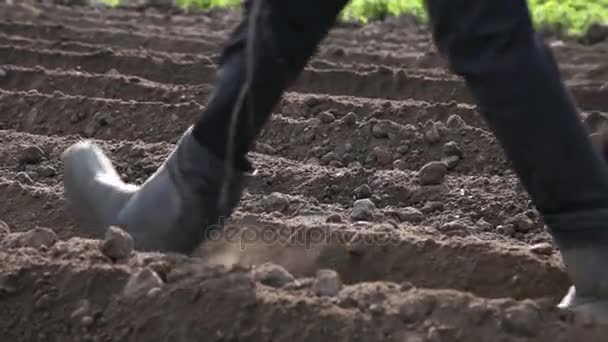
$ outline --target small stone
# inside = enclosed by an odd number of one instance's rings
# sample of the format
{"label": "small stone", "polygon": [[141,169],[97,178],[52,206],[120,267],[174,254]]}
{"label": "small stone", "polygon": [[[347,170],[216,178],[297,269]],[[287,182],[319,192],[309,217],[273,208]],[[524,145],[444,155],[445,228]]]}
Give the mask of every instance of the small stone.
{"label": "small stone", "polygon": [[421,211],[413,207],[407,207],[397,211],[396,213],[400,221],[403,222],[416,223],[420,222],[424,220],[425,216]]}
{"label": "small stone", "polygon": [[38,249],[42,248],[44,246],[51,247],[57,242],[58,238],[55,232],[48,228],[38,227],[33,229],[26,232],[22,232],[10,234],[8,238],[13,240],[13,245],[16,245],[18,247],[28,247]]}
{"label": "small stone", "polygon": [[84,327],[88,327],[92,325],[94,321],[93,317],[87,315],[87,316],[82,317],[81,322],[81,323]]}
{"label": "small stone", "polygon": [[522,303],[505,310],[503,324],[505,328],[511,331],[527,337],[532,337],[537,334],[541,321],[540,314],[536,305],[529,301],[525,301]]}
{"label": "small stone", "polygon": [[443,203],[434,201],[430,201],[425,203],[425,205],[421,208],[421,212],[425,213],[423,214],[428,214],[432,212],[439,211],[443,211],[444,207]]}
{"label": "small stone", "polygon": [[449,156],[442,159],[441,162],[446,164],[448,170],[451,170],[455,168],[458,164],[460,160],[460,157],[456,156]]}
{"label": "small stone", "polygon": [[389,134],[388,135],[389,131],[390,123],[385,120],[384,120],[377,122],[372,125],[371,132],[374,137],[381,139],[388,138]]}
{"label": "small stone", "polygon": [[453,156],[462,157],[462,152],[460,148],[456,142],[452,141],[450,141],[444,145],[444,152],[446,156]]}
{"label": "small stone", "polygon": [[424,134],[426,139],[430,144],[434,144],[440,141],[440,135],[436,125],[433,121],[430,120],[425,123],[424,128]]}
{"label": "small stone", "polygon": [[7,73],[5,69],[4,68],[0,68],[0,78],[3,78],[7,76]]}
{"label": "small stone", "polygon": [[409,150],[409,145],[405,144],[404,145],[400,145],[396,150],[398,154],[405,155]]}
{"label": "small stone", "polygon": [[408,169],[408,164],[404,161],[400,159],[398,159],[393,162],[393,168],[399,170],[404,171]]}
{"label": "small stone", "polygon": [[132,237],[125,231],[118,227],[110,226],[106,231],[104,240],[100,247],[101,252],[105,255],[111,259],[116,260],[121,260],[129,258],[134,249],[134,242]]}
{"label": "small stone", "polygon": [[372,193],[370,187],[366,184],[364,184],[354,189],[353,194],[355,199],[362,199],[371,197]]}
{"label": "small stone", "polygon": [[421,185],[438,185],[442,183],[447,173],[447,165],[442,162],[438,162],[434,161],[436,162],[431,162],[425,165],[419,170],[418,177]]}
{"label": "small stone", "polygon": [[343,122],[349,126],[353,126],[356,125],[357,121],[357,117],[355,113],[351,112],[349,112],[342,118]]}
{"label": "small stone", "polygon": [[319,296],[332,297],[336,296],[342,288],[342,282],[337,272],[333,270],[326,269],[318,270],[312,285],[312,289],[315,294]]}
{"label": "small stone", "polygon": [[455,220],[450,222],[449,222],[442,225],[440,229],[443,232],[447,232],[466,231],[472,228],[464,221],[462,220]]}
{"label": "small stone", "polygon": [[278,265],[270,263],[265,263],[254,269],[253,274],[254,280],[255,280],[265,285],[273,287],[281,287],[289,283],[294,281],[295,278],[286,270],[282,267]]}
{"label": "small stone", "polygon": [[513,224],[515,231],[523,233],[527,233],[528,232],[534,228],[534,223],[529,217],[524,214],[519,214],[512,218],[512,219],[508,222]]}
{"label": "small stone", "polygon": [[446,123],[447,127],[451,128],[452,129],[459,129],[465,126],[466,126],[466,124],[464,120],[459,115],[455,114],[452,114],[448,119]]}
{"label": "small stone", "polygon": [[329,164],[330,162],[339,160],[340,158],[338,154],[334,151],[331,151],[322,156],[321,158],[321,162],[325,164]]}
{"label": "small stone", "polygon": [[41,167],[37,169],[37,172],[40,177],[51,177],[57,174],[57,172],[55,168],[51,166],[41,166]]}
{"label": "small stone", "polygon": [[546,242],[541,242],[543,243],[538,243],[533,245],[530,247],[530,251],[536,254],[543,255],[551,255],[553,252],[553,247],[551,244]]}
{"label": "small stone", "polygon": [[338,214],[332,214],[326,218],[326,222],[329,223],[339,223],[343,222],[342,216]]}
{"label": "small stone", "polygon": [[327,111],[325,111],[318,114],[318,117],[322,123],[326,124],[331,123],[335,121],[335,116],[329,112]]}
{"label": "small stone", "polygon": [[369,199],[360,199],[355,201],[350,216],[352,220],[359,221],[370,221],[373,217],[373,213],[375,210],[375,204]]}
{"label": "small stone", "polygon": [[33,145],[29,145],[22,150],[19,158],[19,162],[21,165],[30,164],[38,164],[43,160],[45,155],[43,150],[37,146]]}
{"label": "small stone", "polygon": [[131,275],[124,288],[123,293],[126,297],[132,297],[142,295],[146,295],[152,289],[158,287],[162,287],[163,282],[156,272],[149,268],[144,268]]}
{"label": "small stone", "polygon": [[372,151],[373,154],[377,162],[382,165],[387,165],[392,163],[393,161],[393,157],[386,147],[380,146],[376,146]]}
{"label": "small stone", "polygon": [[500,225],[496,227],[496,232],[499,234],[507,236],[513,236],[515,233],[514,225],[512,224],[508,224],[504,225]]}
{"label": "small stone", "polygon": [[273,192],[262,200],[262,205],[266,212],[285,212],[289,207],[291,203],[289,198],[285,195],[277,192]]}

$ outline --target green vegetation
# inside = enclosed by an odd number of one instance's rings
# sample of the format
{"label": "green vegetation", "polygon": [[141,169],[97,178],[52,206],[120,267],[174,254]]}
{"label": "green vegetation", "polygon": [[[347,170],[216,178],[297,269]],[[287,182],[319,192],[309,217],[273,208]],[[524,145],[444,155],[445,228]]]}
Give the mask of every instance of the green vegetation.
{"label": "green vegetation", "polygon": [[[599,23],[608,24],[608,0],[528,0],[536,26],[543,26],[561,32],[576,35],[582,34],[593,23]],[[380,19],[401,14],[411,14],[423,21],[427,20],[424,8],[423,0],[352,0],[342,15],[342,19],[366,22],[370,20]],[[186,8],[238,7],[241,0],[177,0],[180,6]],[[103,0],[110,4],[115,5],[122,0]]]}

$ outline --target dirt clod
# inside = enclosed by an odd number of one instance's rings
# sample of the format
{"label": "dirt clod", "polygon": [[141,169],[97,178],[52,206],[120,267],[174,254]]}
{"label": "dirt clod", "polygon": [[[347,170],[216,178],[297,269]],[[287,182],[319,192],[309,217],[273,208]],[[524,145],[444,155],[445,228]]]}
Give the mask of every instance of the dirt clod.
{"label": "dirt clod", "polygon": [[290,199],[285,195],[280,193],[274,192],[267,196],[262,200],[262,204],[266,212],[285,212],[289,208],[290,204]]}
{"label": "dirt clod", "polygon": [[534,223],[529,217],[524,214],[519,214],[509,220],[509,223],[512,223],[516,232],[526,233],[528,232],[532,229],[534,228]]}
{"label": "dirt clod", "polygon": [[354,202],[350,217],[354,220],[364,221],[368,221],[372,219],[374,212],[376,208],[375,204],[369,199],[360,199]]}
{"label": "dirt clod", "polygon": [[515,333],[528,337],[534,337],[538,332],[538,328],[540,324],[540,317],[537,306],[529,301],[524,302],[516,305],[505,310],[505,314],[503,323],[506,329],[513,331]]}
{"label": "dirt clod", "polygon": [[535,244],[530,247],[530,251],[536,254],[543,255],[551,255],[553,252],[553,247],[550,243],[544,242],[536,244]]}
{"label": "dirt clod", "polygon": [[446,126],[449,128],[458,130],[466,126],[466,124],[462,117],[456,114],[454,114],[450,116],[446,122]]}
{"label": "dirt clod", "polygon": [[126,297],[134,297],[143,295],[147,295],[148,292],[154,288],[159,288],[163,286],[163,282],[156,272],[149,268],[144,268],[137,271],[131,275],[126,284],[123,290],[123,295]]}
{"label": "dirt clod", "polygon": [[134,248],[134,240],[127,232],[120,228],[115,226],[110,226],[106,231],[104,240],[100,246],[100,249],[102,253],[113,260],[121,260],[129,258],[133,252]]}
{"label": "dirt clod", "polygon": [[419,210],[413,207],[406,207],[401,209],[397,209],[391,212],[402,222],[404,222],[417,223],[423,221],[425,217],[423,213]]}
{"label": "dirt clod", "polygon": [[453,156],[462,157],[462,151],[456,142],[452,141],[448,142],[444,145],[444,152],[446,156]]}
{"label": "dirt clod", "polygon": [[327,269],[317,270],[316,276],[314,280],[312,285],[312,289],[316,295],[326,297],[333,297],[337,295],[340,291],[342,287],[342,282],[340,277],[336,271]]}
{"label": "dirt clod", "polygon": [[354,189],[353,194],[354,198],[357,199],[362,199],[371,197],[372,193],[371,189],[368,184],[364,184]]}
{"label": "dirt clod", "polygon": [[374,156],[376,161],[381,165],[388,165],[392,163],[393,161],[393,156],[390,151],[386,148],[382,146],[377,146],[372,150],[373,156]]}
{"label": "dirt clod", "polygon": [[318,114],[318,117],[322,123],[327,124],[331,123],[335,121],[335,116],[329,112],[327,111],[325,111]]}
{"label": "dirt clod", "polygon": [[19,158],[19,163],[23,165],[28,164],[36,164],[41,162],[44,158],[45,154],[43,150],[39,147],[34,145],[30,145],[25,147],[21,152]]}
{"label": "dirt clod", "polygon": [[28,247],[38,249],[43,246],[50,247],[56,243],[58,239],[57,234],[52,230],[48,228],[42,227],[38,227],[31,230],[24,232],[18,232],[9,234],[5,239],[9,241],[9,245],[15,247]]}
{"label": "dirt clod", "polygon": [[254,279],[259,282],[265,285],[273,287],[282,287],[291,282],[294,281],[294,277],[284,268],[278,265],[270,263],[265,263],[257,267],[254,271]]}
{"label": "dirt clod", "polygon": [[418,177],[421,185],[438,185],[442,183],[447,173],[447,165],[442,162],[438,162],[434,161],[436,162],[431,162],[425,165],[419,170]]}

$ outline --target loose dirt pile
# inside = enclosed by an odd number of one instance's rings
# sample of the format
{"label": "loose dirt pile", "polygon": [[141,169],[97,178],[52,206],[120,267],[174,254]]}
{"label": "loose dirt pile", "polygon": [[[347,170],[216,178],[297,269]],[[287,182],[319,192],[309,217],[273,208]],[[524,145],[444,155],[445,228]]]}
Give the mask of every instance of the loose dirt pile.
{"label": "loose dirt pile", "polygon": [[[126,181],[141,183],[162,163],[181,132],[202,112],[216,75],[216,62],[225,36],[238,20],[238,14],[222,11],[192,14],[32,4],[0,5],[0,189],[2,195],[0,237],[0,329],[3,341],[574,341],[604,341],[606,331],[586,317],[554,309],[570,284],[542,222],[504,158],[502,150],[476,110],[461,80],[451,75],[433,50],[428,31],[398,19],[361,27],[343,26],[335,28],[297,83],[282,100],[251,157],[260,171],[224,233],[203,246],[195,258],[132,252],[129,241],[116,230],[105,239],[76,229],[62,194],[61,152],[82,137],[94,138],[112,158]],[[606,44],[589,47],[567,42],[553,42],[562,70],[592,131],[603,125],[608,107]]]}

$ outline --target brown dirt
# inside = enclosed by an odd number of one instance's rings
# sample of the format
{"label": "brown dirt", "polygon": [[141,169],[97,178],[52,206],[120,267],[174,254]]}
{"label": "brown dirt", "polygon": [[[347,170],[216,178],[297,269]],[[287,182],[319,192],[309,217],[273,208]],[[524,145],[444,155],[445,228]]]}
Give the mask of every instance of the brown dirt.
{"label": "brown dirt", "polygon": [[[606,331],[586,318],[554,308],[569,284],[557,251],[532,252],[531,245],[552,243],[543,223],[505,160],[502,150],[475,107],[461,80],[449,73],[433,48],[427,31],[403,19],[358,26],[336,26],[302,76],[284,97],[250,157],[260,171],[222,235],[201,247],[194,258],[137,252],[126,260],[114,261],[100,253],[100,237],[77,229],[63,199],[61,154],[68,145],[84,137],[95,139],[110,156],[125,179],[139,184],[154,172],[168,154],[180,133],[202,113],[216,74],[216,62],[225,36],[238,20],[238,13],[222,11],[191,13],[125,9],[99,9],[35,3],[31,6],[0,4],[0,66],[7,74],[0,78],[0,216],[12,232],[8,236],[0,226],[0,324],[2,340],[11,341],[336,341],[603,341]],[[552,42],[565,78],[582,111],[582,118],[593,132],[605,125],[608,102],[605,44],[590,46]],[[456,143],[462,156],[448,171],[445,180],[437,185],[422,185],[417,174],[426,163],[445,159]],[[322,297],[315,292],[315,276],[319,269],[336,269],[344,284],[336,296]],[[282,266],[297,278],[282,286],[270,285],[253,275],[266,261]],[[158,287],[132,296],[123,292],[132,276],[144,268],[160,276]],[[15,242],[38,227],[49,227],[59,240],[38,248]],[[376,207],[364,222],[350,219],[356,199],[370,198]],[[25,164],[21,157],[33,145],[41,149],[43,157]]]}

